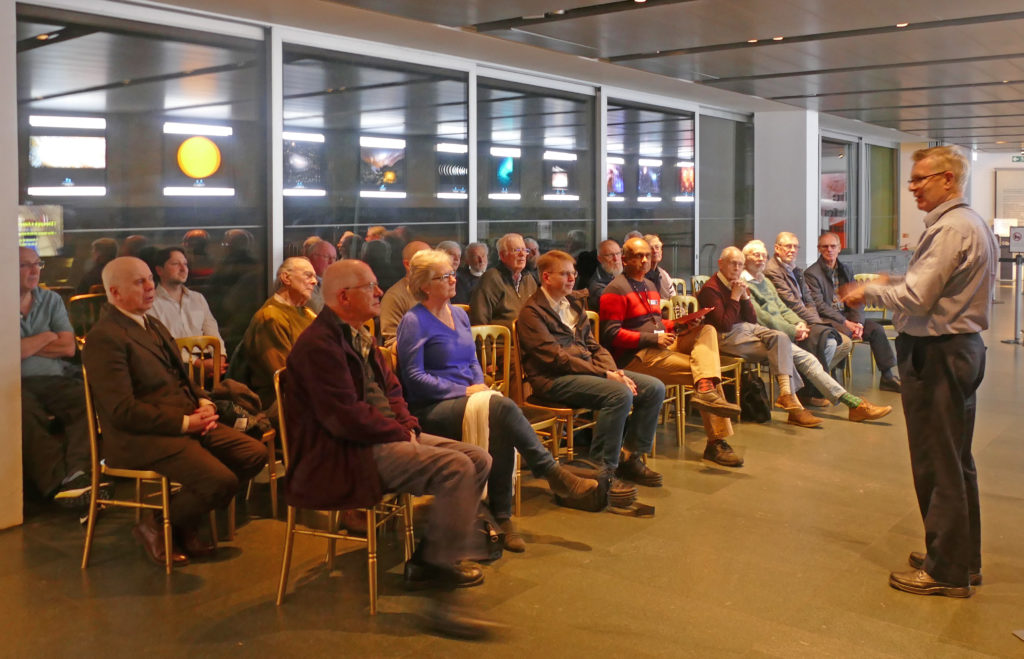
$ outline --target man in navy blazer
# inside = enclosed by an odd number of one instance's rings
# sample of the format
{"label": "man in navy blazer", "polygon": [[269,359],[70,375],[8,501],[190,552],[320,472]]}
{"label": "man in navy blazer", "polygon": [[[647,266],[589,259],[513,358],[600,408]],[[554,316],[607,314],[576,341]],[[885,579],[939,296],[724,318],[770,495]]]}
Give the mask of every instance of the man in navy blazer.
{"label": "man in navy blazer", "polygon": [[[196,531],[201,520],[213,509],[227,505],[238,490],[240,481],[248,480],[260,471],[266,460],[264,444],[219,422],[215,406],[187,375],[179,350],[165,326],[147,313],[153,304],[155,288],[151,271],[144,261],[133,257],[120,257],[105,265],[102,276],[109,303],[87,336],[82,355],[103,433],[103,455],[110,466],[153,470],[182,485],[169,504],[171,520],[178,545],[186,554],[176,551],[175,562],[181,564],[212,552],[212,547],[201,542]],[[156,564],[165,565],[163,525],[148,510],[132,532]]]}

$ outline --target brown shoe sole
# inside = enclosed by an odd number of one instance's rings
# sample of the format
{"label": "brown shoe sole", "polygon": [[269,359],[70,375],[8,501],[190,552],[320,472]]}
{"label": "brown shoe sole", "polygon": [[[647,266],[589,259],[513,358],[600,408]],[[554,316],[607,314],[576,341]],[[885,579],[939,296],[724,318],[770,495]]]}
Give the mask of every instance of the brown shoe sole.
{"label": "brown shoe sole", "polygon": [[870,413],[866,411],[860,412],[856,412],[861,408],[850,408],[849,421],[858,422],[872,420],[876,420],[887,416],[892,410],[891,406],[876,406],[872,409],[877,410]]}
{"label": "brown shoe sole", "polygon": [[[915,569],[924,569],[925,555],[919,552],[911,552],[908,558],[908,565]],[[982,574],[979,572],[969,574],[969,586],[978,586],[982,585]]]}

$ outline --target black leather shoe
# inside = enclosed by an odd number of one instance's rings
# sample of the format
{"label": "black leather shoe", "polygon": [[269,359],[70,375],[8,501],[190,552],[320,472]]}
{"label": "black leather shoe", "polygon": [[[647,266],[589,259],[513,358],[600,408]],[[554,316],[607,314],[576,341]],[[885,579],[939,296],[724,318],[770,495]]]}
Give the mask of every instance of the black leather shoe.
{"label": "black leather shoe", "polygon": [[639,453],[633,453],[628,460],[621,461],[617,467],[615,474],[619,479],[650,487],[661,487],[663,480],[662,475],[650,469],[646,464],[644,456]]}
{"label": "black leather shoe", "polygon": [[[908,563],[911,567],[923,571],[926,558],[926,554],[922,552],[911,552],[908,559]],[[972,586],[978,586],[982,585],[982,574],[979,572],[969,573],[969,584]]]}
{"label": "black leather shoe", "polygon": [[936,581],[922,569],[903,572],[894,572],[890,574],[889,583],[891,587],[909,593],[921,595],[938,595],[957,598],[969,598],[975,590],[970,585],[962,586]]}
{"label": "black leather shoe", "polygon": [[404,579],[407,588],[415,590],[433,588],[460,588],[476,586],[483,583],[484,579],[483,572],[479,566],[470,562],[461,562],[452,566],[439,566],[423,562],[414,558],[405,563],[404,572]]}
{"label": "black leather shoe", "polygon": [[208,557],[212,555],[216,552],[216,546],[211,543],[203,541],[195,528],[186,529],[181,527],[173,527],[176,544],[191,558],[195,559]]}
{"label": "black leather shoe", "polygon": [[879,390],[901,393],[901,381],[897,378],[887,378],[881,377],[879,384]]}
{"label": "black leather shoe", "polygon": [[[142,514],[140,522],[133,527],[132,534],[142,547],[152,562],[162,567],[166,564],[165,557],[164,531],[162,525],[157,524],[152,514]],[[189,561],[188,556],[175,551],[172,557],[172,565],[177,566],[187,565]]]}
{"label": "black leather shoe", "polygon": [[723,466],[732,467],[741,467],[744,462],[742,458],[735,454],[731,446],[724,440],[716,440],[708,443],[703,454],[703,458]]}

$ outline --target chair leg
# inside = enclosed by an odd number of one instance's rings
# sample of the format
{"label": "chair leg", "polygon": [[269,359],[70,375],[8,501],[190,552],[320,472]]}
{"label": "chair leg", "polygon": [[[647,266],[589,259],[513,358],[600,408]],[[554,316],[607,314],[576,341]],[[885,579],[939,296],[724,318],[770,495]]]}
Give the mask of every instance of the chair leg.
{"label": "chair leg", "polygon": [[574,458],[574,413],[570,411],[570,417],[568,421],[566,438],[567,448],[567,457],[568,461],[572,461]]}
{"label": "chair leg", "polygon": [[290,568],[294,538],[295,519],[296,509],[292,506],[288,506],[287,511],[285,545],[282,560],[282,564],[276,603],[279,607],[282,603],[287,587],[288,576]]}
{"label": "chair leg", "polygon": [[[330,537],[327,542],[327,550],[325,560],[329,570],[332,568],[336,550],[336,539]],[[331,533],[336,533],[340,525],[340,513],[337,511],[329,511],[328,531]]]}
{"label": "chair leg", "polygon": [[520,456],[517,450],[514,449],[514,469],[513,473],[514,487],[514,515],[517,517],[521,516],[521,485],[522,477],[520,463]]}
{"label": "chair leg", "polygon": [[88,518],[84,548],[81,569],[87,569],[94,534],[97,510],[99,474],[94,470],[92,476],[92,481],[90,495],[90,502],[88,512]]}
{"label": "chair leg", "polygon": [[227,538],[228,541],[233,541],[235,536],[236,521],[237,517],[236,504],[236,498],[232,496],[227,509],[227,525],[228,529]]}
{"label": "chair leg", "polygon": [[170,501],[170,484],[168,479],[164,478],[161,481],[161,487],[162,509],[166,567],[166,572],[169,576],[172,571],[173,560],[172,537],[172,532],[169,507]]}
{"label": "chair leg", "polygon": [[677,388],[675,403],[676,419],[677,448],[682,448],[685,428],[686,408],[685,388],[680,384]]}
{"label": "chair leg", "polygon": [[377,591],[378,587],[377,578],[377,542],[376,511],[375,507],[366,508],[367,536],[367,564],[369,588],[369,601],[370,615],[376,615],[377,611]]}
{"label": "chair leg", "polygon": [[268,444],[268,481],[270,489],[271,506],[272,518],[276,519],[278,514],[278,495],[277,486],[276,463],[276,456],[274,442],[271,440]]}
{"label": "chair leg", "polygon": [[[142,483],[141,479],[135,479],[135,498],[134,500],[136,504],[141,503],[141,495]],[[137,506],[135,509],[135,520],[136,524],[140,523],[141,519],[141,508]]]}
{"label": "chair leg", "polygon": [[401,500],[403,509],[404,537],[405,561],[411,560],[414,550],[414,535],[413,516],[412,495],[408,493],[402,493]]}
{"label": "chair leg", "polygon": [[209,524],[211,540],[211,543],[215,549],[218,545],[218,536],[216,514],[215,510],[211,510],[209,514]]}

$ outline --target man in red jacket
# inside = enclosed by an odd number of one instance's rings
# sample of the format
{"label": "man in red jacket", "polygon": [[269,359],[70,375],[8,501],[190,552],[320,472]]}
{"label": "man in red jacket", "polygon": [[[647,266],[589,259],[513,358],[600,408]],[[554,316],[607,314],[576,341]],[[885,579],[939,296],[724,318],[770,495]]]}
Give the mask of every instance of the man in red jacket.
{"label": "man in red jacket", "polygon": [[[379,315],[382,292],[370,267],[359,260],[342,260],[327,268],[323,282],[325,309],[299,337],[288,357],[284,390],[289,443],[289,471],[285,489],[291,504],[318,509],[345,509],[375,505],[385,491],[434,495],[429,527],[413,558],[404,567],[408,587],[469,587],[484,582],[480,566],[465,562],[477,509],[490,470],[491,456],[479,447],[423,433],[416,418],[410,414],[398,381],[363,323]],[[482,621],[448,615],[441,623],[442,630],[462,635],[477,635],[484,630]]]}

